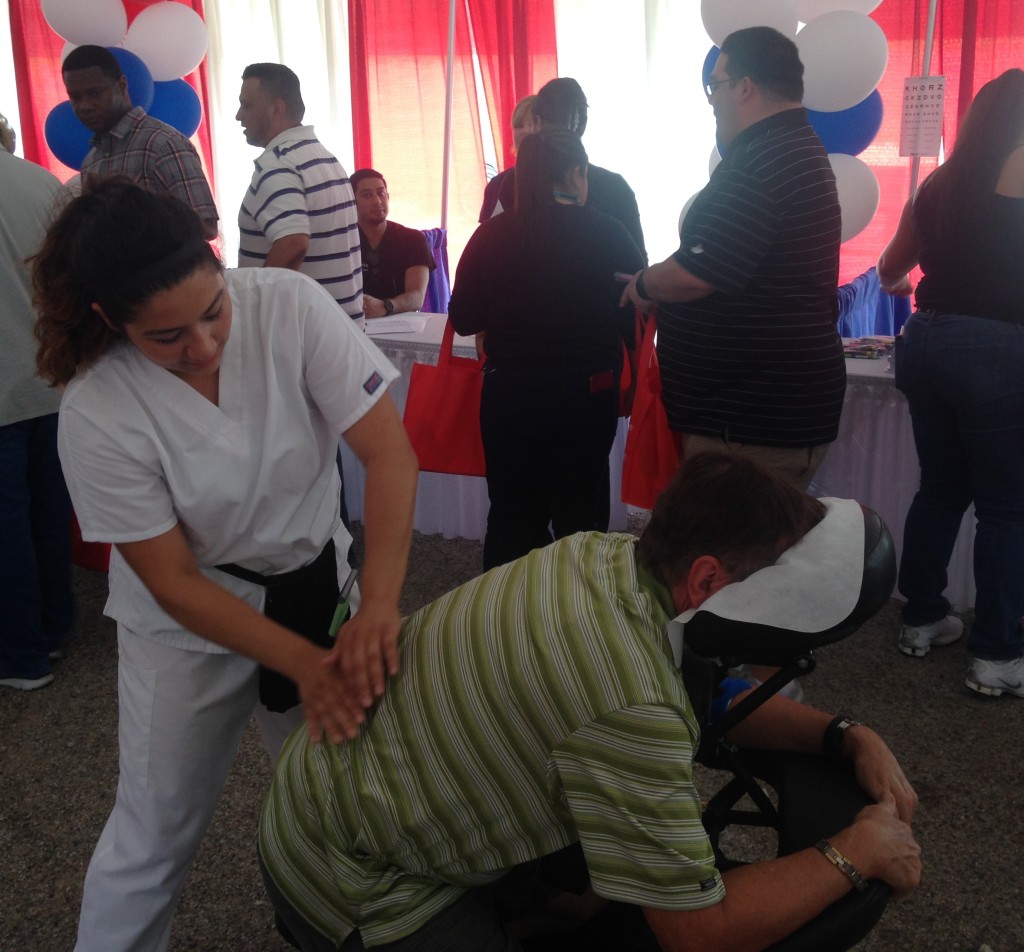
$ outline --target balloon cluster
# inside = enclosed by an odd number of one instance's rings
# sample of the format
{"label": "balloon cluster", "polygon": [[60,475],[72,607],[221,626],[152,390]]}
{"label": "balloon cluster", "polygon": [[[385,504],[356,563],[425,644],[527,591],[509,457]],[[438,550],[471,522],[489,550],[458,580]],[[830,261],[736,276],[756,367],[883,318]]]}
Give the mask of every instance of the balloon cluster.
{"label": "balloon cluster", "polygon": [[[189,137],[198,129],[202,115],[201,103],[193,88],[182,78],[199,66],[207,50],[207,29],[202,19],[191,7],[169,0],[41,0],[41,8],[48,25],[67,42],[62,52],[62,59],[77,46],[89,44],[107,47],[117,59],[125,75],[131,102]],[[78,170],[89,148],[92,134],[76,117],[70,103],[65,101],[54,107],[48,115],[44,127],[47,144],[56,157],[68,167]]]}
{"label": "balloon cluster", "polygon": [[[862,232],[874,215],[879,203],[879,186],[873,170],[856,156],[871,144],[882,123],[882,100],[876,88],[888,62],[888,45],[883,30],[867,16],[882,0],[758,0],[701,0],[701,14],[705,28],[716,45],[709,51],[702,68],[702,81],[706,84],[718,58],[718,45],[733,31],[752,26],[769,26],[794,39],[804,66],[804,102],[810,123],[826,148],[836,179],[842,216],[842,242]],[[713,151],[710,166],[712,170],[721,157],[717,148]],[[797,32],[799,23],[806,24]]]}

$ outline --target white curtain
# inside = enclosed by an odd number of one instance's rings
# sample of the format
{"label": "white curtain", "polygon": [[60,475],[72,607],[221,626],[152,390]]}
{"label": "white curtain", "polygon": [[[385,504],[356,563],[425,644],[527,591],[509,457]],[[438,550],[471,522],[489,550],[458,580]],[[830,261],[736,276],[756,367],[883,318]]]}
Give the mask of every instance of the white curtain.
{"label": "white curtain", "polygon": [[4,26],[0,31],[0,92],[3,96],[0,100],[0,114],[4,115],[17,135],[16,155],[25,155],[21,146],[20,123],[13,58],[9,28],[9,9],[8,0],[0,0],[0,17]]}
{"label": "white curtain", "polygon": [[650,261],[662,260],[678,248],[677,216],[688,198],[708,182],[708,160],[715,145],[715,122],[702,88],[701,67],[712,44],[703,27],[697,0],[622,0],[606,7],[588,0],[555,0],[557,49],[560,75],[578,79],[589,102],[588,126],[583,139],[592,162],[623,175],[637,195]]}
{"label": "white curtain", "polygon": [[276,62],[289,66],[299,77],[306,109],[304,123],[314,126],[318,137],[350,173],[353,159],[350,80],[349,76],[347,3],[337,0],[206,0],[205,9],[209,37],[210,119],[214,152],[214,172],[226,264],[236,266],[238,241],[237,213],[261,149],[247,144],[235,119],[243,69],[252,62]]}

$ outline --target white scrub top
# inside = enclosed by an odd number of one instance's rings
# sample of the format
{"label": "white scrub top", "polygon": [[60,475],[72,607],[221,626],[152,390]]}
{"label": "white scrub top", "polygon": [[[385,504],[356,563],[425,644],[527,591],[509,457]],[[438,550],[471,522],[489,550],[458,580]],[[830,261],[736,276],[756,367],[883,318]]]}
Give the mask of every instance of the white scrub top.
{"label": "white scrub top", "polygon": [[[301,274],[281,269],[242,269],[224,273],[235,313],[221,362],[218,407],[172,373],[149,360],[125,340],[69,383],[62,399],[58,442],[61,460],[84,540],[117,543],[155,538],[180,523],[197,560],[216,581],[259,609],[264,589],[209,568],[232,561],[260,573],[275,574],[307,565],[332,537],[336,540],[340,573],[351,540],[339,517],[340,484],[335,461],[338,436],[363,417],[399,374],[320,286]],[[115,550],[111,556],[110,595],[104,612],[135,632],[174,646],[216,652],[226,650],[188,632],[165,613]]]}

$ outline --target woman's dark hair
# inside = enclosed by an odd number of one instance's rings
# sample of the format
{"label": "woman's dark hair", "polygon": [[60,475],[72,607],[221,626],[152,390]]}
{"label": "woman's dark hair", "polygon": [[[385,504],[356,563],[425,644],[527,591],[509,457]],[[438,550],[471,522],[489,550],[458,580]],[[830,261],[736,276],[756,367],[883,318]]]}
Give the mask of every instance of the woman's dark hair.
{"label": "woman's dark hair", "polygon": [[169,194],[151,194],[124,178],[110,178],[87,187],[82,195],[68,203],[48,230],[40,251],[31,259],[36,317],[35,334],[39,344],[36,365],[41,378],[61,386],[104,354],[118,336],[92,307],[96,303],[116,328],[133,321],[138,308],[159,292],[174,287],[200,268],[222,269],[221,262],[203,236],[203,225],[191,207]]}
{"label": "woman's dark hair", "polygon": [[734,581],[740,581],[761,568],[772,564],[825,516],[824,506],[752,460],[733,454],[708,452],[688,457],[656,501],[651,518],[637,545],[637,558],[668,585],[684,578],[695,560],[704,554],[718,558]]}
{"label": "woman's dark hair", "polygon": [[954,146],[947,161],[930,175],[922,187],[929,188],[933,207],[939,210],[937,224],[939,241],[983,223],[977,220],[988,212],[986,198],[994,192],[1002,168],[1009,155],[1024,142],[1024,71],[1014,67],[985,84],[977,93],[958,131]]}
{"label": "woman's dark hair", "polygon": [[547,127],[553,126],[563,128],[581,137],[586,130],[588,115],[588,104],[584,93],[578,82],[570,77],[561,77],[549,81],[538,91],[533,106],[533,113]]}
{"label": "woman's dark hair", "polygon": [[520,233],[528,239],[539,237],[547,219],[549,207],[553,200],[553,190],[563,183],[571,170],[578,166],[586,170],[588,157],[579,137],[563,129],[549,129],[524,137],[519,150],[515,170],[515,215]]}

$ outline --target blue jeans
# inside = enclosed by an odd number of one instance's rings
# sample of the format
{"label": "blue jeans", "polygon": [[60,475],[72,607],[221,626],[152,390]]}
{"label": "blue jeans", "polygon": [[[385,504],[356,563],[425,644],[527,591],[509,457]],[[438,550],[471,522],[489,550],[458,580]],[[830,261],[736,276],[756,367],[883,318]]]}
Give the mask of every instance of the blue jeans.
{"label": "blue jeans", "polygon": [[54,650],[73,624],[73,601],[70,582],[70,529],[71,507],[57,453],[57,414],[0,426],[0,616],[3,625],[0,640],[0,677],[38,678],[50,672],[49,651]]}
{"label": "blue jeans", "polygon": [[909,625],[924,625],[941,619],[950,607],[942,595],[947,582],[946,571],[964,513],[973,500],[978,522],[974,551],[974,569],[977,592],[974,623],[967,645],[973,656],[988,660],[1011,660],[1023,654],[1020,620],[1024,612],[1024,334],[1024,326],[983,318],[935,312],[916,312],[907,324],[896,350],[896,386],[907,395],[921,471],[921,484],[907,515],[898,587],[907,600],[902,619]]}

